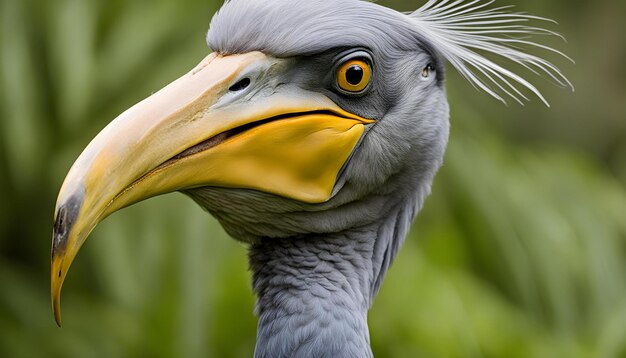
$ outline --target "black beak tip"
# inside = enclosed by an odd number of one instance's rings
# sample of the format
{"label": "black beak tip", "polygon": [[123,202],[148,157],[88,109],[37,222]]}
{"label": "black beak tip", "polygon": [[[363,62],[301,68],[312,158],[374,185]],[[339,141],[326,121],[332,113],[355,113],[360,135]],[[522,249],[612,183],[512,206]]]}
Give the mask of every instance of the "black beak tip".
{"label": "black beak tip", "polygon": [[52,257],[54,257],[65,251],[70,231],[74,225],[79,214],[82,204],[84,195],[81,194],[77,195],[72,195],[69,199],[59,206],[55,216],[53,231],[52,252]]}

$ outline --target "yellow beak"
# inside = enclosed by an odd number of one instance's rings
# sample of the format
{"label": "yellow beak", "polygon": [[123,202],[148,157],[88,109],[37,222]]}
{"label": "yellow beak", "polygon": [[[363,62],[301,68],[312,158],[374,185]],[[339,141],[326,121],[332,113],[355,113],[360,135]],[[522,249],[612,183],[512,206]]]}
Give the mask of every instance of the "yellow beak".
{"label": "yellow beak", "polygon": [[[253,189],[309,203],[320,203],[330,199],[338,175],[364,133],[365,125],[373,122],[342,110],[328,98],[318,93],[271,83],[272,75],[289,65],[289,60],[273,58],[257,52],[227,56],[211,54],[190,72],[125,112],[109,124],[86,148],[69,171],[57,200],[52,248],[51,288],[53,308],[57,325],[61,325],[60,302],[61,288],[69,268],[84,241],[99,222],[117,210],[154,196],[174,191],[209,186]],[[230,91],[231,86],[243,78],[251,80],[250,89],[241,91]]]}

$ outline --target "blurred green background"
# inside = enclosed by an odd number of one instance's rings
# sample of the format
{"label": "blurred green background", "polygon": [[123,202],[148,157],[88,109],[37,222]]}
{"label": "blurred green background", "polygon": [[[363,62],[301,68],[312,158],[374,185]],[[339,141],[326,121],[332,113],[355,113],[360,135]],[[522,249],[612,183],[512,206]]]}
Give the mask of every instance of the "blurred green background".
{"label": "blurred green background", "polygon": [[[526,106],[504,105],[480,93],[449,70],[448,89],[452,111],[452,133],[446,164],[435,181],[434,190],[373,306],[369,319],[374,353],[381,357],[626,357],[626,43],[626,2],[610,0],[516,0],[518,9],[559,20],[560,26],[549,26],[567,36],[568,44],[552,37],[541,40],[567,52],[578,64],[553,57],[578,88],[574,94],[540,78],[533,78],[553,106],[549,110],[536,99]],[[208,53],[203,39],[212,14],[222,2],[207,0],[0,0],[0,357],[252,357],[256,324],[244,247],[228,237],[214,220],[181,194],[171,194],[130,207],[101,224],[84,247],[67,279],[63,296],[64,328],[55,328],[49,301],[49,254],[55,198],[67,170],[89,140],[116,115],[190,69]],[[424,1],[378,1],[403,11],[418,8]]]}

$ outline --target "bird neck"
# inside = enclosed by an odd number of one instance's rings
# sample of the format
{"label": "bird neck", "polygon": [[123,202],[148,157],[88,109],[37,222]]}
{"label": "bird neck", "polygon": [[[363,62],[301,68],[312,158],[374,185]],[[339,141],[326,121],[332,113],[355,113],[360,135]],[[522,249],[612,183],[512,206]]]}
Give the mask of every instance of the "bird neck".
{"label": "bird neck", "polygon": [[372,357],[367,320],[367,312],[388,268],[405,236],[415,213],[414,206],[408,206],[388,213],[387,218],[369,226],[333,234],[315,235],[276,239],[266,238],[250,247],[250,264],[253,275],[253,287],[258,296],[256,311],[259,317],[255,358],[279,357]]}

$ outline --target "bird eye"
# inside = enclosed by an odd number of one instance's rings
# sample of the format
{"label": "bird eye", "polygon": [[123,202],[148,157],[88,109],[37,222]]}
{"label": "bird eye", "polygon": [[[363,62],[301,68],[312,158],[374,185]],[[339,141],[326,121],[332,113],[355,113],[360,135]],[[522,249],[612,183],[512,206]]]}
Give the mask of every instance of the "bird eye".
{"label": "bird eye", "polygon": [[435,71],[434,66],[430,63],[423,69],[421,74],[424,79],[426,79],[430,77],[431,73]]}
{"label": "bird eye", "polygon": [[348,92],[356,93],[361,92],[368,86],[371,78],[371,69],[369,64],[362,60],[355,59],[348,61],[339,67],[336,74],[336,81],[339,88]]}

